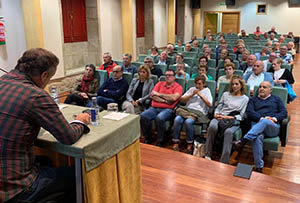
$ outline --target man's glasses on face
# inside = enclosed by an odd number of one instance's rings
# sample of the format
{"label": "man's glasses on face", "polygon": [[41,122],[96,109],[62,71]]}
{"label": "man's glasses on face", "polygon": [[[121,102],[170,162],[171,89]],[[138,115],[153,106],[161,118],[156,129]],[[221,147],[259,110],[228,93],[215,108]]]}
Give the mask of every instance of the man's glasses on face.
{"label": "man's glasses on face", "polygon": [[165,74],[165,77],[173,77],[175,75],[171,74]]}

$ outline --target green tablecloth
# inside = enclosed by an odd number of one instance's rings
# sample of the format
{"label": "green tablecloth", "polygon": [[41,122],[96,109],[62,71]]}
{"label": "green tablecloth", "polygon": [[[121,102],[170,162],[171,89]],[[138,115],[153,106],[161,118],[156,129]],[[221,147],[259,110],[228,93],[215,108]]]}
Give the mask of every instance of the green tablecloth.
{"label": "green tablecloth", "polygon": [[[50,149],[63,154],[70,156],[79,158],[83,158],[86,170],[89,171],[95,168],[105,161],[111,157],[115,155],[123,149],[131,144],[139,138],[140,134],[139,116],[131,114],[125,118],[118,121],[103,119],[103,117],[109,113],[106,111],[104,111],[99,114],[99,125],[95,126],[89,125],[90,129],[91,129],[90,133],[83,135],[77,142],[72,145],[65,145],[60,143],[48,132],[42,129],[37,140],[36,145],[40,147]],[[77,106],[67,105],[67,107],[63,108],[62,111],[67,120],[72,121],[74,115],[81,113],[86,108]]]}

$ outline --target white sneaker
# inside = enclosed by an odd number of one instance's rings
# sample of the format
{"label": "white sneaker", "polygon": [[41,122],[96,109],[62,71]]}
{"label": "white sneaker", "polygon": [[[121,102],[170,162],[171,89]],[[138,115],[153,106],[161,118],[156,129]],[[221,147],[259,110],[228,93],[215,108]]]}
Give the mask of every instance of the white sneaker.
{"label": "white sneaker", "polygon": [[211,157],[205,156],[205,159],[210,160],[211,160]]}

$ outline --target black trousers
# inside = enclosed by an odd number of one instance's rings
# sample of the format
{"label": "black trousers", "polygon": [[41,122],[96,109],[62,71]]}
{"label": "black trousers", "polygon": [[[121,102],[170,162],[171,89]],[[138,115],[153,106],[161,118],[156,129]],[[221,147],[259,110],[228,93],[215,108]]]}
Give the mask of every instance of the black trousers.
{"label": "black trousers", "polygon": [[78,94],[69,94],[64,103],[69,104],[77,105],[79,106],[83,106],[85,107],[86,105],[89,101],[90,100],[82,97]]}

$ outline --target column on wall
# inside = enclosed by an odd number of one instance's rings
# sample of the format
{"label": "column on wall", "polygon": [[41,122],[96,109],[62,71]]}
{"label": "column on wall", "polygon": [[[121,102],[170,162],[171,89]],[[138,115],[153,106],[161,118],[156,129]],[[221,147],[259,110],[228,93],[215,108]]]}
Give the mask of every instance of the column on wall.
{"label": "column on wall", "polygon": [[132,16],[133,8],[133,0],[121,0],[121,9],[122,21],[121,19],[122,25],[122,40],[123,50],[122,48],[123,53],[129,53],[132,55],[134,55],[133,48],[134,44],[133,37],[133,14]]}
{"label": "column on wall", "polygon": [[38,47],[44,47],[44,43],[43,32],[42,24],[41,11],[40,0],[22,0],[22,4],[24,19],[25,36],[27,49]]}
{"label": "column on wall", "polygon": [[193,9],[193,34],[195,37],[196,35],[198,39],[200,36],[200,23],[201,13],[201,9]]}
{"label": "column on wall", "polygon": [[168,42],[171,43],[175,43],[175,25],[176,21],[175,23],[176,7],[176,0],[168,0]]}

